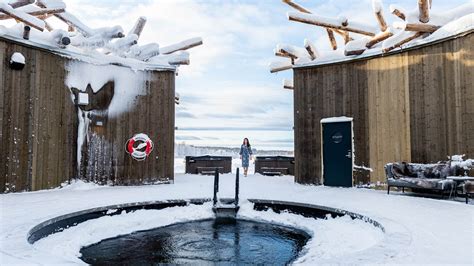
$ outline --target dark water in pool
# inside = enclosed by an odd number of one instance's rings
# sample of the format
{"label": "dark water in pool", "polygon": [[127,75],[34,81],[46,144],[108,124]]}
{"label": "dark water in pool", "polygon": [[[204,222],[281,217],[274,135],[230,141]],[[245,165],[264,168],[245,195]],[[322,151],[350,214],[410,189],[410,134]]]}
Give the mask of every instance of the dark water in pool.
{"label": "dark water in pool", "polygon": [[166,263],[183,264],[187,263],[198,264],[267,264],[280,265],[287,264],[294,260],[309,239],[309,235],[300,230],[266,223],[261,223],[241,220],[230,221],[205,220],[186,223],[176,224],[147,231],[137,232],[127,235],[104,240],[96,244],[86,247],[81,250],[82,255],[81,259],[90,264],[133,264],[137,265]]}

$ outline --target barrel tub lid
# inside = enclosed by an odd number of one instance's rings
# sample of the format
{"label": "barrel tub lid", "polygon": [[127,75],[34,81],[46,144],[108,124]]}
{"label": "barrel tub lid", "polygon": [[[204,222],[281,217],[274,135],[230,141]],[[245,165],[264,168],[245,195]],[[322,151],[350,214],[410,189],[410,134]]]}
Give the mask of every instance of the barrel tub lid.
{"label": "barrel tub lid", "polygon": [[202,156],[186,156],[186,159],[195,160],[200,160],[204,161],[211,160],[232,160],[232,156],[217,156],[206,155]]}

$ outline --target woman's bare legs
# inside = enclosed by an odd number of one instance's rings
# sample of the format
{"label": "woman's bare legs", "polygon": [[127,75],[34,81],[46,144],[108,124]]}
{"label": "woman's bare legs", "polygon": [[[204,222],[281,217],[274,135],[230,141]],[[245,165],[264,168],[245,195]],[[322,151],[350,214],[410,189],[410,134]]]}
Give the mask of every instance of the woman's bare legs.
{"label": "woman's bare legs", "polygon": [[247,176],[248,168],[246,167],[242,168],[244,169],[244,176]]}

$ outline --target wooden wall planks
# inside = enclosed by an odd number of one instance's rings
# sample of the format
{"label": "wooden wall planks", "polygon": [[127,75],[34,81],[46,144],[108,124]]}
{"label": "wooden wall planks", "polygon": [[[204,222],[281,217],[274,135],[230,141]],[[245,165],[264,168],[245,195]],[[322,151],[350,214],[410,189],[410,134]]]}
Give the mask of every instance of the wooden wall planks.
{"label": "wooden wall planks", "polygon": [[[148,71],[149,80],[146,86],[147,95],[139,96],[131,111],[110,119],[105,127],[90,127],[91,142],[96,141],[92,146],[88,143],[91,152],[88,156],[94,158],[90,163],[96,167],[88,167],[78,174],[77,159],[78,112],[71,98],[70,89],[65,86],[66,71],[65,67],[69,59],[57,55],[48,51],[0,37],[0,193],[46,189],[59,186],[63,182],[79,177],[100,183],[111,181],[115,184],[143,184],[166,180],[172,181],[174,177],[174,106],[175,82],[174,71]],[[148,160],[144,162],[136,162],[124,150],[125,141],[135,134],[141,132],[148,133],[155,143],[155,149]],[[24,70],[11,70],[8,63],[13,52],[20,52],[27,58]]]}
{"label": "wooden wall planks", "polygon": [[[75,149],[75,140],[67,138],[68,135],[75,135],[76,126],[75,109],[70,97],[69,91],[64,84],[65,71],[64,67],[65,59],[44,51],[36,50],[24,45],[1,40],[0,44],[1,72],[0,82],[1,86],[0,99],[0,123],[1,127],[0,142],[1,149],[0,160],[0,192],[11,192],[54,187],[74,177],[74,164],[65,161],[72,158],[71,154]],[[12,70],[9,66],[10,57],[15,52],[21,52],[26,57],[26,64],[24,70]]]}

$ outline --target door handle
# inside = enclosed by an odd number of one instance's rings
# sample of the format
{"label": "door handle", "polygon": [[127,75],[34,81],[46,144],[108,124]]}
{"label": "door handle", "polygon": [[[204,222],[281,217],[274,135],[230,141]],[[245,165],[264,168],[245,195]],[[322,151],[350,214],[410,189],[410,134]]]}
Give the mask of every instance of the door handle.
{"label": "door handle", "polygon": [[351,158],[352,156],[352,152],[349,150],[347,154],[345,155],[347,158]]}

